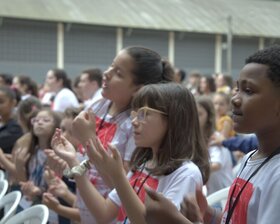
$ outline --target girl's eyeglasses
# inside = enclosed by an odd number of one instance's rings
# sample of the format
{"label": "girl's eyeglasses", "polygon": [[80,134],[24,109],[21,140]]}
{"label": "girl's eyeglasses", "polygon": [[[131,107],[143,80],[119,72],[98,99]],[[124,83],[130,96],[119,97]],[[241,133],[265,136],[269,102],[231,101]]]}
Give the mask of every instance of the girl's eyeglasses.
{"label": "girl's eyeglasses", "polygon": [[37,118],[35,117],[31,119],[31,124],[34,124],[40,122],[38,121],[42,121],[44,123],[48,123],[52,121],[52,119],[50,118],[45,117],[41,117]]}
{"label": "girl's eyeglasses", "polygon": [[146,119],[146,115],[148,111],[149,111],[162,114],[163,115],[168,115],[165,112],[155,109],[145,106],[146,107],[142,107],[136,111],[131,111],[131,115],[130,116],[132,121],[136,119],[134,118],[137,118],[137,121],[140,122],[144,122]]}

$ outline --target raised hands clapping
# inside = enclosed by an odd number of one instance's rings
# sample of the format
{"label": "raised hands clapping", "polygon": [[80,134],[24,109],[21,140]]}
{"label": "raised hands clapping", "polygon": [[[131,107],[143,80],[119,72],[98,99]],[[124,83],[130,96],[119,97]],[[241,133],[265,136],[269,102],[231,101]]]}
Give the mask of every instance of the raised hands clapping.
{"label": "raised hands clapping", "polygon": [[67,164],[71,167],[78,165],[79,165],[79,162],[76,157],[76,151],[74,147],[66,138],[61,135],[61,130],[57,128],[51,142],[51,145],[56,154],[62,159],[67,162]]}
{"label": "raised hands clapping", "polygon": [[82,111],[74,120],[72,124],[72,128],[73,134],[80,142],[82,144],[85,146],[86,146],[86,142],[91,138],[95,138],[96,134],[95,125],[96,125],[95,116],[91,109],[87,111]]}

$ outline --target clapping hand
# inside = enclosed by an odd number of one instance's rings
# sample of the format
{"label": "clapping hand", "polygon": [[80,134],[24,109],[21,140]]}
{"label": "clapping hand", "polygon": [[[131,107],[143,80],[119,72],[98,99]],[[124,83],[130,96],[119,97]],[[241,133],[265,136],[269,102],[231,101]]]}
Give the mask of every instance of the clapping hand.
{"label": "clapping hand", "polygon": [[28,182],[21,182],[19,183],[21,187],[21,192],[22,190],[23,195],[25,195],[28,200],[32,201],[35,197],[40,195],[42,193],[40,188],[38,186],[34,185],[35,184],[31,181],[26,181]]}
{"label": "clapping hand", "polygon": [[79,164],[79,162],[76,157],[76,151],[74,147],[65,137],[61,135],[61,131],[60,129],[56,129],[54,136],[52,138],[51,145],[56,154],[62,159],[66,161],[70,167],[71,167],[75,166]]}
{"label": "clapping hand", "polygon": [[101,142],[98,138],[94,138],[96,139],[90,139],[87,144],[87,154],[90,160],[90,162],[94,164],[98,170],[102,173],[106,173],[109,178],[113,180],[117,180],[119,176],[125,174],[124,172],[122,159],[116,147],[111,144],[108,144],[108,151],[105,149]]}
{"label": "clapping hand", "polygon": [[82,111],[74,120],[72,124],[72,128],[73,134],[80,142],[81,143],[85,146],[89,138],[95,138],[96,134],[95,124],[96,124],[94,112],[93,114],[92,110],[87,110],[89,111]]}

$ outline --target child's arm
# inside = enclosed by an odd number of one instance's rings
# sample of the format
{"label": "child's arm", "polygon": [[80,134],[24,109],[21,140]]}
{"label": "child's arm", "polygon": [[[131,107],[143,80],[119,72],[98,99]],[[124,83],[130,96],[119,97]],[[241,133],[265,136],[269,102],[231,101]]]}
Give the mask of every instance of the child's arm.
{"label": "child's arm", "polygon": [[[87,207],[91,212],[98,222],[99,223],[107,223],[113,220],[117,215],[119,207],[109,199],[105,199],[96,189],[89,180],[88,178],[83,175],[79,176],[75,175],[76,186],[79,190],[81,196]],[[58,155],[67,162],[70,168],[77,166],[79,166],[79,162],[76,158],[76,153],[74,148],[64,137],[60,135],[60,131],[57,130],[53,138],[52,143],[53,148]]]}
{"label": "child's arm", "polygon": [[232,151],[240,150],[242,152],[246,154],[251,151],[259,147],[258,141],[255,135],[251,135],[247,136],[238,135],[234,137],[232,137],[230,138],[223,141],[222,140],[222,145]]}
{"label": "child's arm", "polygon": [[29,153],[27,148],[19,148],[15,153],[15,159],[16,175],[17,181],[26,181],[28,180],[26,168],[26,164],[30,156],[30,153]]}
{"label": "child's arm", "polygon": [[210,169],[212,172],[217,171],[221,169],[221,164],[219,163],[214,163],[216,162],[212,163],[211,161],[210,165]]}
{"label": "child's arm", "polygon": [[[77,198],[75,194],[73,193],[68,189],[63,187],[59,184],[55,186],[50,185],[48,191],[57,197],[58,197],[62,199],[68,203],[68,204],[73,205],[75,202]],[[60,180],[58,180],[62,182],[64,181]]]}
{"label": "child's arm", "polygon": [[[147,187],[145,187],[146,193],[145,205],[146,209],[145,218],[147,224],[168,224],[172,223],[181,224],[191,224],[191,221],[184,217],[182,213],[180,213],[174,204],[169,200],[162,195]],[[202,219],[198,219],[196,220],[200,220]]]}
{"label": "child's arm", "polygon": [[59,215],[67,218],[74,221],[78,222],[82,221],[80,219],[80,213],[78,208],[68,207],[61,204],[60,203],[57,198],[55,198],[52,194],[48,193],[44,193],[42,202],[50,209],[51,209],[57,213]]}
{"label": "child's arm", "polygon": [[106,199],[99,193],[86,176],[75,176],[76,186],[79,190],[81,196],[85,204],[90,211],[98,222],[99,223],[107,223],[111,222],[114,218],[116,218],[118,213],[119,207],[113,202],[108,198]]}
{"label": "child's arm", "polygon": [[94,140],[90,140],[90,146],[87,152],[90,159],[98,169],[108,174],[113,183],[124,208],[131,223],[137,224],[137,223],[141,224],[145,223],[144,214],[145,216],[145,207],[134,190],[131,186],[126,176],[126,174],[123,168],[123,164],[122,159],[117,149],[113,145],[108,144],[108,148],[111,154],[105,150],[102,144],[99,139]]}
{"label": "child's arm", "polygon": [[149,224],[159,224],[157,223],[166,224],[172,223],[181,224],[201,223],[210,224],[219,224],[221,220],[221,213],[208,206],[207,202],[205,197],[199,189],[196,193],[196,196],[190,196],[184,199],[181,205],[181,214],[177,209],[172,202],[160,194],[150,189],[146,188],[147,198],[145,202],[146,208],[146,222]]}
{"label": "child's arm", "polygon": [[9,154],[5,154],[2,149],[1,147],[0,149],[0,163],[3,168],[9,173],[9,175],[15,176],[16,174],[16,169],[15,165],[12,161],[12,160],[7,157],[11,155]]}

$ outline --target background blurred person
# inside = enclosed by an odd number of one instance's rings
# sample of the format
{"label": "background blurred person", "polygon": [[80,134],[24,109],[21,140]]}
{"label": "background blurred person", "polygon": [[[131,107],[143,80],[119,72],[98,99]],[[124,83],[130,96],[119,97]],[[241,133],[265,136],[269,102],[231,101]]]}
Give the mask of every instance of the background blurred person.
{"label": "background blurred person", "polygon": [[0,76],[0,87],[3,86],[11,86],[12,84],[13,79],[13,75],[5,73],[1,73]]}
{"label": "background blurred person", "polygon": [[51,109],[55,111],[64,112],[64,110],[70,107],[79,107],[79,104],[77,98],[71,89],[71,81],[68,77],[65,71],[61,69],[52,69],[47,72],[46,78],[46,82],[49,88],[49,92],[54,92],[55,94],[52,101],[51,108]]}
{"label": "background blurred person", "polygon": [[30,77],[23,75],[18,75],[20,76],[15,76],[13,79],[13,85],[12,83],[13,88],[15,88],[20,92],[21,96],[21,100],[25,100],[26,99],[30,96],[32,95],[33,96],[38,97],[38,87],[35,81],[33,81]]}
{"label": "background blurred person", "polygon": [[85,108],[87,108],[92,105],[92,103],[96,102],[97,100],[102,98],[101,91],[103,90],[101,89],[102,83],[102,72],[100,69],[96,68],[94,69],[90,69],[83,71],[80,77],[79,86],[79,87],[81,91],[83,102],[85,106]]}
{"label": "background blurred person", "polygon": [[201,95],[213,95],[211,94],[215,93],[216,89],[215,80],[213,77],[204,75],[205,76],[202,76],[200,80],[199,91]]}

